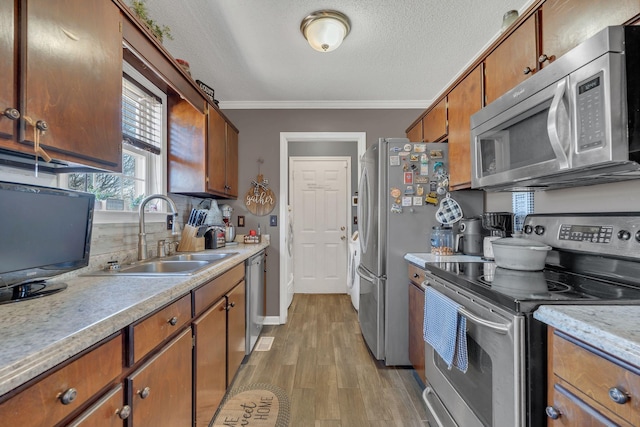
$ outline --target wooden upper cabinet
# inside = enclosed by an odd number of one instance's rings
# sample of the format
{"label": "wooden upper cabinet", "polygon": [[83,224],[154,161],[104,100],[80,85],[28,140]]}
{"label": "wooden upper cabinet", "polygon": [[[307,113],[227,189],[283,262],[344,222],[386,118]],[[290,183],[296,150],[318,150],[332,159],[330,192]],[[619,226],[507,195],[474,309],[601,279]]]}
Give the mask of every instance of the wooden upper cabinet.
{"label": "wooden upper cabinet", "polygon": [[470,188],[471,183],[470,132],[470,116],[482,108],[482,82],[481,65],[472,70],[448,95],[449,106],[448,111],[449,119],[448,140],[449,146],[450,180],[449,186],[451,190]]}
{"label": "wooden upper cabinet", "polygon": [[207,162],[208,176],[208,191],[214,194],[235,199],[238,195],[238,133],[214,107],[209,106],[208,131],[208,140],[207,144],[208,150],[208,158]]}
{"label": "wooden upper cabinet", "polygon": [[544,66],[551,62],[607,26],[624,24],[640,13],[640,0],[621,0],[613,1],[591,0],[547,0],[541,5],[542,39],[542,49],[540,55],[544,55],[541,65]]}
{"label": "wooden upper cabinet", "polygon": [[188,102],[176,96],[168,98],[168,170],[168,191],[174,193],[206,193],[206,115],[199,111]]}
{"label": "wooden upper cabinet", "polygon": [[444,98],[436,104],[425,116],[422,121],[423,125],[423,142],[436,142],[443,138],[447,133],[447,103],[446,98]]}
{"label": "wooden upper cabinet", "polygon": [[[7,138],[12,140],[16,138],[18,120],[11,115],[11,111],[19,112],[16,92],[17,82],[15,73],[16,51],[14,51],[16,10],[14,1],[4,1],[0,3],[0,55],[3,59],[0,62],[0,95],[0,138]],[[6,115],[3,113],[9,109]]]}
{"label": "wooden upper cabinet", "polygon": [[423,138],[423,121],[421,118],[421,120],[408,130],[406,134],[407,138],[412,142],[422,142]]}
{"label": "wooden upper cabinet", "polygon": [[484,62],[485,84],[485,103],[489,104],[536,72],[537,64],[536,30],[537,32],[536,15],[534,14],[527,19],[511,34],[487,56]]}
{"label": "wooden upper cabinet", "polygon": [[23,22],[26,28],[26,65],[22,79],[23,104],[20,108],[23,120],[20,139],[26,143],[25,152],[33,152],[34,128],[28,122],[46,121],[48,129],[40,139],[41,146],[52,158],[75,162],[114,171],[121,171],[122,158],[121,103],[122,79],[122,49],[121,16],[118,8],[112,1],[96,0],[68,0],[62,3],[48,0],[28,0]]}

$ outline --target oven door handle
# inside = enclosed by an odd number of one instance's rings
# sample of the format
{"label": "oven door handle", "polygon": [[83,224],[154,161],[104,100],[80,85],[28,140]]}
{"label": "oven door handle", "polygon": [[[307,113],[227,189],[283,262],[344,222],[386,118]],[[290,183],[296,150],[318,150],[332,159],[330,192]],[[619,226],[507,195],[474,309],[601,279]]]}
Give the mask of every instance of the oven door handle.
{"label": "oven door handle", "polygon": [[501,324],[487,320],[477,316],[469,311],[461,305],[458,309],[459,314],[463,315],[469,320],[479,325],[484,326],[493,330],[498,333],[502,334],[506,334],[510,329],[510,325]]}
{"label": "oven door handle", "polygon": [[[442,427],[449,426],[458,427],[458,425],[448,413],[444,406],[440,401],[434,390],[431,387],[427,386],[423,393],[423,400],[427,408],[434,420],[438,427]],[[432,395],[436,402],[440,404],[448,417],[448,423],[444,424],[439,417],[433,405],[429,400],[429,395]]]}

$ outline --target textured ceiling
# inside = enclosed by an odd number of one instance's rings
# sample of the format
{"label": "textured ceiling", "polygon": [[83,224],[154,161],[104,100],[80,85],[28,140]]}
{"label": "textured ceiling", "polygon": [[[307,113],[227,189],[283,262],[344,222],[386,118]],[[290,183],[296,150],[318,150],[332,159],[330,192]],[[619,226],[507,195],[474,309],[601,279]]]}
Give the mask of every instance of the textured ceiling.
{"label": "textured ceiling", "polygon": [[[174,57],[190,62],[192,76],[213,87],[222,108],[424,108],[485,48],[500,34],[503,13],[514,8],[522,13],[533,0],[328,0],[145,0],[152,19],[170,27],[174,40],[165,39],[164,44]],[[338,49],[328,53],[316,52],[309,46],[299,30],[300,23],[309,13],[321,9],[337,9],[349,16],[352,24],[352,31]]]}

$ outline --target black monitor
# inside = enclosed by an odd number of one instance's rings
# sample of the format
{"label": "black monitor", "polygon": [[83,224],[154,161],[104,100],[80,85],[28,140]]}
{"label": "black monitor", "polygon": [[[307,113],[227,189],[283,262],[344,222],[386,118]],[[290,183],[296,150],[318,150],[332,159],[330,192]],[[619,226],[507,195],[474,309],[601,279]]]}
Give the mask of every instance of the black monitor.
{"label": "black monitor", "polygon": [[92,194],[56,188],[0,181],[0,303],[5,303],[43,296],[66,289],[65,283],[48,283],[43,279],[52,277],[87,266],[89,262],[90,248],[95,196]]}

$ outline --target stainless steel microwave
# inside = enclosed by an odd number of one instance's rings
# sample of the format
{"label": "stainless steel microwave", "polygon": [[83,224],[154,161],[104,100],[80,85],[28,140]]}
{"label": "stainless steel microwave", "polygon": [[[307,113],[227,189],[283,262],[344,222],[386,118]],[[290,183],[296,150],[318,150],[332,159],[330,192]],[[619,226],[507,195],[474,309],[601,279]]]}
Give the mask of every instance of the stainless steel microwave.
{"label": "stainless steel microwave", "polygon": [[567,53],[472,116],[471,129],[472,188],[498,191],[521,191],[570,187],[640,178],[640,27],[616,26],[606,28]]}

